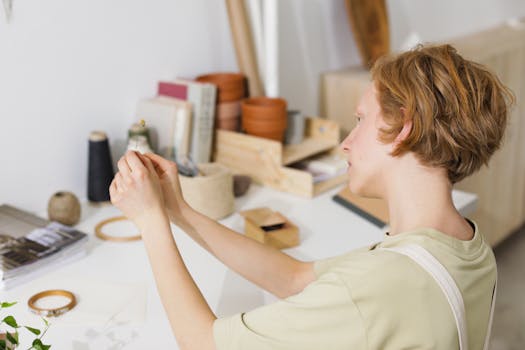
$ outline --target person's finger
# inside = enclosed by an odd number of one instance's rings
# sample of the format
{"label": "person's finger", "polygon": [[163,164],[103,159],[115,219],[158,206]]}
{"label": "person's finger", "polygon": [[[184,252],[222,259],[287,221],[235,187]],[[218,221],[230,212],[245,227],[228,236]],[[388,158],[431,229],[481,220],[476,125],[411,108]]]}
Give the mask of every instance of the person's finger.
{"label": "person's finger", "polygon": [[136,152],[132,151],[128,151],[125,155],[125,158],[132,172],[135,171],[145,170],[146,169],[144,164],[141,160]]}
{"label": "person's finger", "polygon": [[125,158],[126,157],[121,157],[117,163],[118,170],[125,176],[123,177],[130,176],[131,170]]}
{"label": "person's finger", "polygon": [[168,160],[156,154],[152,153],[147,153],[143,155],[152,161],[156,168],[158,168],[165,172],[166,171],[172,166],[176,166],[175,163]]}
{"label": "person's finger", "polygon": [[118,173],[115,176],[116,186],[117,192],[124,192],[127,188],[126,183],[121,173],[120,172],[116,172]]}
{"label": "person's finger", "polygon": [[156,160],[155,161],[153,156],[156,154],[149,152],[141,155],[143,159],[145,158],[150,160],[153,165],[154,168],[159,175],[163,173],[163,171],[159,163]]}
{"label": "person's finger", "polygon": [[143,156],[139,156],[143,159],[141,159],[145,165],[148,170],[153,174],[157,175],[157,172],[152,161],[147,157]]}
{"label": "person's finger", "polygon": [[109,191],[111,199],[112,198],[114,198],[116,193],[117,193],[116,181],[114,177],[109,187]]}

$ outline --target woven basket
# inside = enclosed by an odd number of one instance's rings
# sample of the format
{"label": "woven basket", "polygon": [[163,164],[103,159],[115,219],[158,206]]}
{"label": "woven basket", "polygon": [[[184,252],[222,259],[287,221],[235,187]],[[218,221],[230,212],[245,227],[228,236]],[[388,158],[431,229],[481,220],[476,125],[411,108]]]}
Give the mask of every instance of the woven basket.
{"label": "woven basket", "polygon": [[188,204],[197,211],[215,220],[223,218],[233,213],[234,209],[233,178],[231,171],[226,167],[217,163],[205,163],[198,165],[199,170],[202,175],[192,177],[180,176],[180,181],[183,195]]}

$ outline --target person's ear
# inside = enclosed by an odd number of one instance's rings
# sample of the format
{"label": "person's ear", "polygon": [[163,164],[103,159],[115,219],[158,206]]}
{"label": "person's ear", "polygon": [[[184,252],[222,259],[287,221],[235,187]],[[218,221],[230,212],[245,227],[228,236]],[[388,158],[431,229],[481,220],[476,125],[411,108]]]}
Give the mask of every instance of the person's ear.
{"label": "person's ear", "polygon": [[404,121],[402,129],[396,137],[393,144],[394,148],[397,148],[399,144],[405,140],[409,135],[412,130],[413,124],[412,118],[407,117],[406,113],[406,109],[402,107],[401,110],[404,116]]}

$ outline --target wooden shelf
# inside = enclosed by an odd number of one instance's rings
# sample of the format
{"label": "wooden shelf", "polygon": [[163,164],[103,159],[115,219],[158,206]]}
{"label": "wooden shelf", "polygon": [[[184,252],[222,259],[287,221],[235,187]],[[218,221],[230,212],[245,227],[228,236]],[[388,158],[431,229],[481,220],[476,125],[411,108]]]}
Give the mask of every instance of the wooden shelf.
{"label": "wooden shelf", "polygon": [[329,140],[311,137],[308,137],[299,144],[293,145],[286,145],[283,150],[283,154],[282,165],[288,165],[304,159],[316,154],[326,151],[330,150],[334,147],[337,146],[338,142],[334,142],[334,140]]}
{"label": "wooden shelf", "polygon": [[286,166],[322,152],[331,152],[337,150],[339,142],[339,128],[337,122],[318,118],[306,118],[305,137],[304,141],[296,145],[282,145],[280,142],[235,132],[220,130],[216,130],[214,160],[231,168],[234,172],[251,176],[255,182],[284,191],[308,197],[312,197],[318,194],[346,181],[346,175],[335,177],[319,183],[314,183],[312,174],[305,171],[292,168]]}

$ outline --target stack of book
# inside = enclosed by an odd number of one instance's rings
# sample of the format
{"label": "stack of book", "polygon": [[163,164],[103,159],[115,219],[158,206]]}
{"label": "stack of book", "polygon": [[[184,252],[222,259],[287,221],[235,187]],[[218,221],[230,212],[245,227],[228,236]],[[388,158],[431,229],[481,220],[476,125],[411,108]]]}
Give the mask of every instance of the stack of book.
{"label": "stack of book", "polygon": [[88,235],[69,226],[63,225],[57,222],[51,222],[23,210],[5,204],[0,206],[0,289],[6,289],[34,278],[50,270],[64,265],[85,255]]}
{"label": "stack of book", "polygon": [[215,106],[217,89],[216,85],[189,80],[177,79],[179,80],[158,82],[157,97],[139,101],[136,115],[138,119],[144,119],[150,129],[154,151],[166,158],[174,160],[188,157],[195,163],[205,163],[210,161],[212,153],[212,146],[214,123]]}

